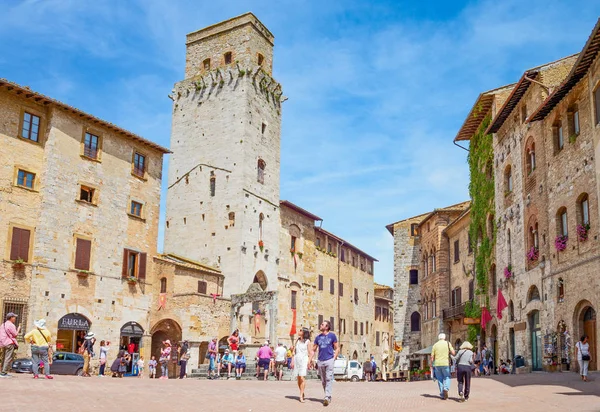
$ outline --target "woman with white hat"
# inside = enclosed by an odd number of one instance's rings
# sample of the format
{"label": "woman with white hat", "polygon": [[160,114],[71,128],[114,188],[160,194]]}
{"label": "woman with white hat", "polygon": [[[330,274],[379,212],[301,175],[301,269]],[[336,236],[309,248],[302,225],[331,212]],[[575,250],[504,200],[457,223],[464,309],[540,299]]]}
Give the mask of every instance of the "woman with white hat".
{"label": "woman with white hat", "polygon": [[50,374],[50,369],[49,354],[51,357],[51,349],[50,345],[51,339],[51,333],[45,328],[46,322],[43,318],[34,322],[35,328],[25,335],[24,339],[32,345],[31,348],[33,364],[32,368],[34,376],[33,375],[34,380],[39,378],[39,369],[40,361],[42,361],[44,365],[44,372],[47,379],[54,379]]}
{"label": "woman with white hat", "polygon": [[83,373],[82,377],[90,377],[89,369],[90,365],[90,359],[95,356],[93,347],[95,342],[95,337],[94,339],[95,334],[92,332],[88,332],[85,336],[83,346],[83,356],[84,360]]}
{"label": "woman with white hat", "polygon": [[457,367],[458,392],[459,392],[460,401],[463,402],[468,400],[470,392],[471,374],[474,367],[474,353],[472,352],[473,346],[467,340],[461,345],[459,350],[454,357]]}

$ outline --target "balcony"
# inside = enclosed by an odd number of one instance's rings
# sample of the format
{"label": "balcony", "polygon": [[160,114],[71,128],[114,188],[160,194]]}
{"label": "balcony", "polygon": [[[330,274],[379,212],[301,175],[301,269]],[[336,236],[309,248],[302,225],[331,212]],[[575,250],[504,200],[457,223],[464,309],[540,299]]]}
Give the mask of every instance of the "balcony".
{"label": "balcony", "polygon": [[467,302],[466,302],[459,304],[446,309],[443,309],[443,319],[446,320],[456,319],[463,318],[465,313],[465,307]]}

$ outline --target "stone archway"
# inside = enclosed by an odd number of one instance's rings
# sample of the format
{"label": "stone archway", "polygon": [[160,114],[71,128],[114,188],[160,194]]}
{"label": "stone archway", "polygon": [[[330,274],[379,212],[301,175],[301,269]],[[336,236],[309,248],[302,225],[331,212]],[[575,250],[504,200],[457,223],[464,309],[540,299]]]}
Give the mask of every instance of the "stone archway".
{"label": "stone archway", "polygon": [[352,359],[354,360],[358,360],[358,352],[355,350],[352,355]]}
{"label": "stone archway", "polygon": [[262,270],[259,270],[256,274],[253,280],[253,283],[258,283],[263,291],[266,291],[268,286],[268,282],[267,278],[265,274]]}
{"label": "stone archway", "polygon": [[[153,326],[151,330],[152,340],[150,357],[154,355],[157,361],[160,359],[161,349],[165,340],[170,340],[173,350],[174,351],[178,342],[182,341],[182,330],[180,325],[173,319],[163,319]],[[171,361],[169,363],[169,377],[175,377],[177,372],[177,364]],[[160,377],[162,373],[160,365],[157,365],[157,377]]]}
{"label": "stone archway", "polygon": [[591,359],[589,365],[589,370],[598,370],[597,353],[597,324],[596,320],[597,316],[596,311],[589,301],[582,301],[577,306],[575,312],[575,320],[574,325],[575,333],[573,345],[573,348],[583,335],[588,335],[588,340]]}

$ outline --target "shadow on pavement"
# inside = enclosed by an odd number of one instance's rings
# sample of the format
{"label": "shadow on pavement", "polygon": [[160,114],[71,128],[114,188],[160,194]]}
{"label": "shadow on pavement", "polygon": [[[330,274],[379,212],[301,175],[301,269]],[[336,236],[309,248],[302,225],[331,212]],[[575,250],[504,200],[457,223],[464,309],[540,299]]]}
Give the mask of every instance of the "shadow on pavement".
{"label": "shadow on pavement", "polygon": [[[310,402],[323,403],[323,399],[313,398],[309,398],[305,397],[305,401]],[[299,400],[299,396],[292,396],[288,395],[284,397],[287,399],[291,399],[296,401],[300,403]]]}
{"label": "shadow on pavement", "polygon": [[568,372],[562,373],[533,373],[518,375],[494,375],[484,378],[476,378],[474,381],[475,385],[478,379],[490,379],[495,381],[512,387],[521,386],[535,385],[567,387],[579,392],[556,392],[556,394],[567,395],[589,395],[600,396],[600,373],[592,373],[588,376],[589,382],[581,382],[579,374]]}

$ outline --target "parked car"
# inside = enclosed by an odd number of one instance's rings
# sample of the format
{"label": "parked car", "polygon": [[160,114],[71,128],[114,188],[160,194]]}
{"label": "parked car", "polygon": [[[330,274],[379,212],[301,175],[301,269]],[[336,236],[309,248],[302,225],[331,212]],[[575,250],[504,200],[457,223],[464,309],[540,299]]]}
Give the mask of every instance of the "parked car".
{"label": "parked car", "polygon": [[362,366],[359,361],[353,360],[347,360],[343,355],[339,355],[337,359],[334,362],[334,379],[339,380],[349,380],[353,382],[357,382],[364,379]]}
{"label": "parked car", "polygon": [[[52,364],[49,371],[53,374],[62,375],[82,375],[84,361],[82,355],[68,352],[56,352],[53,356]],[[32,369],[33,363],[32,358],[20,358],[13,361],[12,368],[16,373],[32,373]]]}

